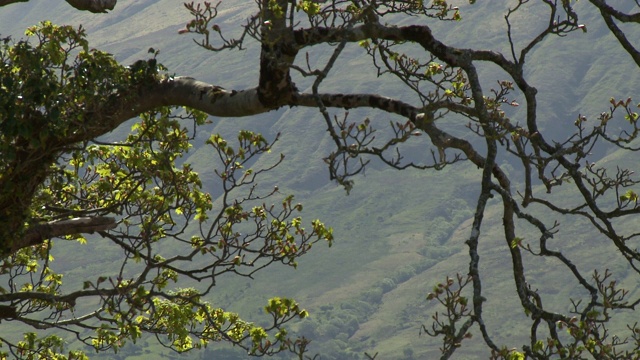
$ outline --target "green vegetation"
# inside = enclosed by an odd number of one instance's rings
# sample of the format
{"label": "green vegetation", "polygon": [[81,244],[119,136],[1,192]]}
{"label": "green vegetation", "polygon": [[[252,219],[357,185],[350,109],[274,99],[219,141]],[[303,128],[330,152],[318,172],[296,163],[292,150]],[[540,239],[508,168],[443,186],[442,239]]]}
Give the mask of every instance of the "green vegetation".
{"label": "green vegetation", "polygon": [[[326,26],[346,31],[363,26],[365,39],[349,39],[332,68],[326,67],[341,40],[309,37],[310,43],[298,44],[294,71],[270,61],[257,66],[261,51],[275,55],[246,35],[243,52],[234,51],[245,21],[257,11],[254,2],[224,1],[215,17],[207,18],[205,3],[182,10],[172,1],[118,4],[110,14],[88,15],[60,3],[46,8],[18,4],[0,8],[0,34],[14,34],[3,49],[5,65],[20,60],[11,54],[25,27],[45,18],[57,23],[85,24],[91,47],[79,39],[58,44],[51,39],[73,36],[78,27],[41,27],[56,34],[21,44],[25,54],[35,54],[25,71],[2,72],[5,93],[20,79],[29,79],[38,91],[2,94],[3,171],[0,182],[18,187],[19,199],[25,199],[24,182],[8,178],[11,156],[23,151],[34,156],[17,167],[38,185],[25,211],[3,213],[5,238],[22,239],[36,226],[79,217],[105,220],[105,228],[62,233],[5,257],[3,312],[19,307],[21,314],[1,317],[4,352],[37,322],[51,324],[95,311],[101,300],[77,301],[71,309],[68,295],[80,290],[114,290],[128,279],[142,279],[119,302],[99,315],[109,330],[78,330],[79,336],[61,331],[31,335],[11,354],[58,352],[71,358],[78,349],[95,358],[141,359],[182,356],[162,348],[150,333],[161,331],[160,341],[180,351],[210,343],[187,357],[245,359],[247,351],[276,352],[294,343],[307,357],[319,353],[322,359],[412,358],[509,358],[633,358],[639,350],[635,308],[637,273],[636,179],[624,169],[638,167],[634,152],[624,147],[637,145],[635,103],[625,99],[640,87],[636,66],[605,25],[596,0],[576,3],[482,2],[457,8],[444,2],[351,2],[345,4],[265,1],[261,14],[246,25],[268,47],[284,40],[268,31]],[[87,115],[104,114],[110,101],[138,104],[168,78],[183,86],[203,86],[175,74],[215,83],[200,96],[209,104],[172,96],[169,108],[152,106],[130,116],[110,115],[106,124]],[[266,103],[249,102],[242,111],[266,113],[230,119],[211,103],[233,99],[231,89],[248,89],[260,83]],[[411,36],[398,42],[388,34],[393,25],[427,27],[451,54]],[[387,95],[407,105],[354,108],[332,94]],[[491,49],[501,52],[512,67],[484,52],[469,68],[452,48]],[[304,219],[326,219],[337,237],[332,249],[320,246],[298,260],[312,242],[334,236],[322,224],[297,220],[304,202]],[[200,319],[205,314],[217,314],[237,326],[204,335],[203,326],[221,318]],[[260,259],[242,258],[243,249],[266,241],[275,246]],[[545,34],[521,63],[513,60],[537,34]],[[247,242],[212,265],[238,235]],[[95,354],[81,342],[119,349]],[[411,163],[427,169],[392,170],[380,158],[398,167]],[[19,298],[40,292],[55,293],[58,298]],[[84,88],[85,106],[78,106],[76,84]],[[203,282],[198,270],[221,269]],[[235,329],[247,338],[216,338]],[[330,111],[318,113],[316,91]],[[511,41],[510,45],[504,16],[510,7]],[[442,141],[441,132],[471,145]],[[637,35],[631,22],[623,27],[630,39]],[[357,174],[360,160],[370,160],[363,175]],[[295,317],[305,318],[288,324],[286,338],[280,325]],[[367,27],[376,27],[376,39],[366,36]],[[80,140],[62,142],[67,134],[78,134]],[[313,238],[299,232],[300,227],[316,231]],[[205,51],[233,47],[233,54]],[[316,69],[329,69],[327,78],[310,71]],[[330,176],[349,190],[349,194],[329,180]],[[263,232],[252,232],[261,225],[273,225]],[[284,90],[273,96],[274,82]],[[296,22],[279,21],[285,13]],[[530,95],[531,85],[538,89],[534,100]],[[208,119],[196,108],[217,116]],[[189,35],[204,46],[197,49]]]}

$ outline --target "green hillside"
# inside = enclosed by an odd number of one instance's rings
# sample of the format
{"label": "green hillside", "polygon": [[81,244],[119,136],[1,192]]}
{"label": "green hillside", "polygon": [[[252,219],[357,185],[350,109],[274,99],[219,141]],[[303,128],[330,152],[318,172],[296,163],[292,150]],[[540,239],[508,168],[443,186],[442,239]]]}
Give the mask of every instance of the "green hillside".
{"label": "green hillside", "polygon": [[[217,185],[211,169],[216,160],[203,144],[210,134],[218,132],[231,139],[241,129],[262,131],[270,140],[281,134],[272,154],[264,155],[254,166],[272,164],[280,153],[286,154],[284,163],[261,179],[263,188],[279,187],[282,194],[292,193],[304,206],[304,219],[319,218],[334,228],[335,244],[330,248],[319,244],[299,261],[298,270],[274,266],[252,279],[223,277],[209,300],[230,311],[237,311],[257,322],[263,321],[262,307],[269,296],[291,296],[311,312],[310,318],[291,326],[312,339],[311,354],[320,353],[322,359],[364,358],[364,353],[379,353],[377,359],[430,359],[439,356],[439,342],[425,335],[421,325],[429,326],[437,304],[424,300],[435,284],[468,271],[468,248],[464,242],[469,236],[481,170],[463,162],[440,170],[393,170],[375,161],[356,182],[349,196],[342,187],[330,181],[324,158],[333,149],[324,120],[315,109],[288,108],[249,118],[213,119],[213,123],[199,128],[193,148],[185,159],[201,174],[207,188],[215,193]],[[244,51],[210,53],[194,45],[188,36],[178,36],[177,31],[190,19],[180,1],[163,0],[120,1],[113,13],[97,15],[77,12],[62,1],[32,1],[0,8],[0,35],[20,36],[25,27],[46,19],[62,24],[84,24],[93,47],[108,51],[125,64],[146,57],[149,46],[160,50],[159,60],[176,74],[187,75],[234,90],[256,85],[258,73],[259,46],[252,44]],[[640,74],[594,12],[581,14],[589,32],[546,40],[531,55],[527,69],[530,82],[539,89],[541,130],[560,141],[573,131],[573,124],[579,113],[594,118],[609,107],[609,98],[636,95],[640,85]],[[518,347],[529,338],[529,328],[514,289],[508,250],[503,239],[500,207],[494,206],[486,213],[480,251],[487,326],[500,346]],[[563,217],[561,230],[551,242],[555,248],[565,250],[580,270],[610,268],[617,280],[640,295],[640,283],[606,239],[594,236],[585,220]],[[434,34],[455,45],[506,51],[504,14],[511,1],[488,1],[462,6],[463,22],[434,24]],[[403,94],[403,83],[388,75],[378,79],[365,51],[356,44],[347,48],[328,79],[323,84],[323,90],[378,93],[412,101],[412,94]],[[525,255],[531,287],[539,287],[548,307],[564,310],[570,308],[569,296],[584,296],[559,263]],[[59,244],[55,257],[62,260],[68,282],[81,282],[83,276],[98,274],[117,258],[118,251],[98,239],[85,245]],[[149,356],[186,359],[242,357],[232,350],[210,347],[205,351],[179,355],[159,347],[149,337],[117,354],[103,354],[95,358],[143,359]],[[256,7],[251,0],[227,0],[222,3],[219,24],[226,30],[237,29]],[[593,149],[599,164],[638,164],[634,155],[604,147]],[[488,353],[476,328],[472,337],[456,354],[455,359],[488,358]],[[426,137],[415,137],[401,147],[408,158],[429,162],[431,156]],[[352,120],[368,117],[384,130],[390,121],[402,119],[381,112],[371,113],[359,110],[348,113]],[[453,117],[444,120],[453,134],[467,134],[466,120]],[[537,4],[518,15],[530,22],[542,21]],[[521,171],[514,159],[501,158],[501,166],[514,176]],[[536,27],[516,29],[516,43],[521,45]],[[480,71],[485,79],[497,79],[497,69],[488,65]],[[319,64],[328,56],[325,48],[312,52],[310,58]],[[110,140],[121,139],[131,126],[126,124],[108,136]],[[523,120],[525,108],[512,108],[510,115],[514,122]],[[571,202],[576,195],[565,191],[548,195]],[[545,210],[534,205],[526,209],[552,222]],[[518,235],[528,241],[526,225],[522,224]],[[330,114],[344,117],[344,110],[332,109]],[[307,80],[300,79],[299,87],[311,86]],[[624,225],[637,228],[636,222]]]}

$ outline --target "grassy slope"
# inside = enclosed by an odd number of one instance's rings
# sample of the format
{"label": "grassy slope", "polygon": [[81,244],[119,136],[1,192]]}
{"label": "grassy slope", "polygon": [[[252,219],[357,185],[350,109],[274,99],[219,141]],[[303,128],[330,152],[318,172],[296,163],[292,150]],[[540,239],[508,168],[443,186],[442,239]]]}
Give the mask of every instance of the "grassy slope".
{"label": "grassy slope", "polygon": [[[321,245],[300,261],[299,270],[275,269],[258,276],[256,281],[226,279],[211,301],[255,316],[268,296],[283,295],[294,296],[312,311],[312,319],[322,321],[320,306],[353,302],[407,263],[418,269],[413,276],[385,294],[375,312],[359,320],[359,327],[347,344],[357,351],[380,351],[380,358],[400,358],[404,347],[411,347],[417,356],[436,355],[437,348],[430,338],[418,335],[420,324],[427,322],[434,306],[422,301],[432,285],[457,272],[465,273],[467,266],[465,239],[468,235],[470,223],[461,218],[441,229],[442,222],[452,222],[454,210],[465,209],[477,191],[477,170],[463,166],[452,167],[439,173],[371,169],[365,177],[360,177],[352,194],[346,198],[343,190],[327,181],[327,172],[321,159],[328,154],[331,145],[326,135],[324,122],[315,111],[303,109],[285,109],[249,119],[225,119],[201,132],[200,141],[209,131],[231,134],[241,128],[259,129],[272,136],[279,131],[284,135],[274,151],[286,153],[288,159],[265,183],[277,183],[284,192],[292,191],[304,202],[306,219],[320,217],[335,228],[337,242],[331,250]],[[107,16],[77,13],[61,2],[32,1],[0,10],[0,34],[16,33],[36,20],[49,18],[56,23],[83,23],[89,32],[93,46],[108,50],[126,63],[145,56],[149,45],[161,49],[161,61],[176,73],[187,74],[231,88],[241,88],[255,83],[257,49],[253,48],[240,53],[208,54],[175,33],[189,18],[178,1],[120,1],[115,12]],[[638,87],[637,69],[628,66],[628,57],[619,51],[594,17],[586,17],[589,33],[571,35],[570,39],[553,39],[544,43],[531,57],[528,70],[531,80],[540,90],[540,115],[545,129],[556,134],[565,133],[579,112],[592,116],[606,109],[609,96],[625,96]],[[516,347],[526,336],[518,322],[524,319],[518,309],[512,317],[508,311],[518,307],[509,273],[506,250],[500,235],[499,209],[494,208],[486,219],[481,256],[485,278],[484,289],[488,302],[484,311],[488,325],[495,333],[500,344]],[[435,34],[461,46],[484,46],[502,51],[505,38],[501,13],[490,10],[493,3],[480,3],[470,9],[464,21],[436,28]],[[368,59],[359,48],[349,48],[325,86],[329,89],[396,94],[402,87],[388,79],[382,85],[367,66]],[[612,267],[624,276],[625,270],[613,253],[610,257],[603,256],[606,241],[590,236],[579,221],[566,220],[568,228],[553,241],[557,246],[573,253],[572,258],[584,269],[600,265]],[[548,303],[563,309],[567,307],[566,296],[576,289],[574,285],[564,286],[564,273],[554,271],[556,264],[526,258],[532,269],[528,275],[534,286],[554,285],[555,291],[546,293]],[[222,4],[221,23],[223,29],[237,26],[253,5],[251,1],[228,1]],[[103,265],[88,257],[94,251],[107,252],[99,243],[88,245],[84,256],[71,256],[75,269],[66,278],[98,271]],[[190,159],[206,179],[211,173],[206,149],[196,148]],[[375,123],[386,124],[388,115],[351,112],[351,117],[370,116]],[[474,346],[479,340],[477,336],[461,349],[460,358],[477,354]],[[612,153],[603,161],[636,163],[631,157]],[[495,69],[488,67],[481,71],[486,78],[495,78]],[[538,9],[532,8],[524,15],[537,20]],[[416,143],[408,150],[429,154]],[[454,225],[459,226],[449,239],[443,239],[441,233],[451,233]],[[521,119],[523,109],[515,109],[513,119]],[[452,122],[450,127],[461,133],[463,126]],[[453,198],[462,198],[454,209],[449,206]],[[314,350],[322,352],[325,348],[320,340]],[[322,59],[323,54],[315,54],[311,59]],[[70,258],[61,253],[57,259]],[[522,35],[530,29],[518,29]]]}

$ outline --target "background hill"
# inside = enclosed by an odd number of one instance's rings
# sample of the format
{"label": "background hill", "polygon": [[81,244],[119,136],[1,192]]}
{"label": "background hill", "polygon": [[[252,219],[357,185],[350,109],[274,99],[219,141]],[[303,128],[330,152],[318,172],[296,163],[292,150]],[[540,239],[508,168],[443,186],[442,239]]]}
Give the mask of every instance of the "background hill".
{"label": "background hill", "polygon": [[[320,353],[323,359],[345,359],[379,351],[378,359],[433,358],[439,354],[438,343],[421,333],[421,325],[429,325],[435,305],[424,300],[433,285],[457,273],[466,274],[468,266],[468,250],[463,241],[469,236],[470,218],[479,188],[479,170],[462,163],[439,171],[394,171],[375,163],[357,182],[350,195],[329,180],[323,159],[332,149],[323,119],[315,110],[294,108],[242,119],[215,119],[213,124],[201,128],[188,159],[201,174],[210,189],[215,189],[211,155],[200,145],[212,133],[219,132],[232,138],[239,129],[259,130],[270,138],[283,134],[272,155],[261,158],[256,165],[272,162],[279,152],[286,154],[285,162],[261,181],[264,186],[278,185],[283,193],[292,193],[305,205],[304,218],[320,218],[335,229],[336,243],[330,250],[320,245],[300,260],[299,270],[272,268],[254,280],[231,278],[222,280],[210,300],[218,305],[260,319],[265,298],[272,296],[292,296],[310,310],[311,318],[295,325],[298,331],[314,339],[312,353]],[[176,74],[187,75],[234,90],[254,86],[257,81],[259,47],[249,43],[246,51],[211,53],[194,46],[189,37],[176,34],[190,18],[179,0],[120,0],[114,12],[104,15],[79,13],[61,1],[32,1],[0,8],[0,34],[19,37],[26,27],[44,19],[60,24],[83,24],[89,35],[91,46],[111,52],[124,64],[146,57],[149,46],[160,50],[159,60]],[[538,89],[543,132],[560,140],[570,132],[579,113],[592,118],[608,108],[608,98],[634,96],[640,88],[640,73],[594,13],[583,10],[585,4],[577,3],[589,32],[545,40],[531,55],[527,69],[529,79]],[[497,207],[488,212],[481,241],[481,260],[486,298],[485,318],[499,345],[518,348],[529,336],[509,272],[508,250],[502,241],[500,212]],[[461,1],[463,22],[433,24],[435,36],[458,46],[507,51],[504,15],[511,1],[490,1],[470,6]],[[569,252],[579,269],[610,268],[622,284],[639,290],[638,281],[626,277],[628,269],[604,239],[592,236],[582,220],[561,218],[562,232],[553,240],[555,246]],[[369,92],[397,96],[411,101],[411,94],[402,94],[402,84],[390,77],[377,78],[363,49],[355,45],[348,47],[322,88],[327,91]],[[527,257],[531,286],[541,288],[549,305],[565,310],[570,306],[569,296],[582,296],[555,263]],[[60,246],[56,258],[63,259],[69,280],[100,272],[119,254],[98,241],[82,246]],[[215,347],[182,355],[166,352],[149,339],[127,348],[121,353],[103,355],[99,358],[147,358],[151,355],[169,358],[244,358],[243,354]],[[220,7],[219,23],[224,31],[235,32],[256,7],[251,0],[225,0]],[[516,42],[521,46],[544,20],[540,15],[540,5],[532,5],[517,17],[528,25],[516,24]],[[603,147],[594,151],[599,164],[637,164],[637,159]],[[476,330],[475,337],[463,345],[456,359],[488,357]],[[424,138],[415,138],[403,148],[412,158],[429,160],[430,155]],[[382,127],[395,118],[387,114],[350,111],[350,119],[368,117]],[[464,135],[466,122],[452,117],[446,120],[448,130]],[[325,48],[311,51],[310,58],[319,65],[328,56]],[[510,174],[517,175],[520,168],[506,157],[501,164]],[[481,68],[484,79],[501,79],[494,67]],[[510,115],[514,121],[522,120],[525,109],[514,108]],[[126,124],[108,137],[118,139],[130,129]],[[565,192],[552,194],[570,201],[575,194]],[[299,89],[310,84],[300,79]],[[331,113],[341,117],[344,111],[336,110]],[[527,239],[526,226],[519,230]],[[403,23],[422,20],[412,17]]]}

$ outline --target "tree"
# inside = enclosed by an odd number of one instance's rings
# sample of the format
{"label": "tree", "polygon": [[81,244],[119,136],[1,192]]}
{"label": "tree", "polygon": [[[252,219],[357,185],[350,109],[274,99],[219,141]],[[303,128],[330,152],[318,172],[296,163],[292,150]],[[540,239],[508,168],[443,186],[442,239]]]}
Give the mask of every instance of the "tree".
{"label": "tree", "polygon": [[[221,276],[228,273],[248,277],[275,262],[295,267],[297,258],[307,252],[318,240],[332,241],[332,231],[316,219],[307,230],[298,214],[303,208],[289,196],[280,196],[278,188],[267,189],[257,186],[258,177],[279,165],[281,156],[266,168],[250,168],[247,164],[271,150],[273,144],[256,132],[240,131],[236,146],[214,133],[206,143],[218,159],[216,165],[220,196],[214,203],[211,194],[203,191],[200,176],[180,159],[189,149],[193,134],[186,129],[206,123],[206,114],[193,109],[175,112],[173,106],[154,106],[143,112],[127,138],[115,143],[97,137],[111,130],[90,118],[112,116],[97,109],[103,105],[121,107],[120,97],[138,96],[159,77],[160,66],[153,58],[124,68],[106,53],[89,49],[84,30],[45,22],[26,33],[36,40],[13,43],[7,38],[1,43],[2,108],[0,118],[1,209],[2,279],[0,317],[3,322],[20,322],[35,330],[59,330],[52,334],[29,331],[20,339],[7,333],[0,336],[1,345],[15,358],[51,358],[63,356],[68,335],[100,351],[120,348],[146,333],[156,335],[163,345],[180,352],[222,341],[240,346],[255,355],[271,354],[286,350],[302,354],[306,345],[305,339],[290,339],[282,325],[294,318],[307,316],[306,311],[290,298],[271,298],[265,308],[272,321],[262,328],[203,300]],[[88,278],[78,284],[63,282],[63,274],[57,271],[52,254],[54,239],[86,242],[92,232],[120,249],[120,262],[97,278]],[[68,351],[68,358],[85,358],[83,350]],[[96,137],[83,139],[81,132],[95,132]]]}
{"label": "tree", "polygon": [[[189,221],[203,222],[212,208],[187,165],[175,170],[172,163],[188,148],[188,137],[177,120],[203,123],[206,114],[230,117],[250,116],[286,106],[317,107],[337,148],[325,158],[331,178],[351,190],[354,176],[364,171],[371,156],[396,169],[416,168],[437,170],[466,161],[482,169],[472,228],[465,243],[469,249],[469,269],[435,286],[428,298],[439,301],[445,308],[424,331],[442,340],[443,358],[450,358],[472,331],[478,332],[494,358],[633,358],[640,355],[640,328],[630,323],[626,334],[612,336],[607,325],[616,312],[632,313],[640,301],[629,296],[605,269],[589,276],[573,264],[570,255],[549,245],[560,225],[543,217],[550,212],[588,220],[593,231],[608,239],[634,272],[638,273],[637,230],[621,227],[621,220],[640,213],[632,170],[596,166],[590,151],[601,143],[634,152],[638,118],[631,99],[616,99],[591,123],[585,115],[576,114],[575,128],[564,140],[556,141],[540,127],[537,89],[527,81],[526,65],[534,49],[550,38],[588,31],[572,2],[543,0],[545,26],[516,41],[513,30],[514,18],[527,7],[528,0],[515,1],[506,14],[508,46],[506,52],[450,47],[434,36],[428,22],[461,20],[461,9],[443,1],[317,1],[261,0],[239,37],[230,39],[215,21],[219,5],[186,3],[193,18],[180,32],[197,34],[199,46],[215,52],[246,47],[252,37],[261,44],[257,87],[238,91],[166,73],[153,57],[123,68],[107,54],[88,50],[81,30],[45,24],[31,32],[38,38],[35,45],[5,41],[2,96],[2,176],[0,180],[0,227],[7,272],[12,282],[21,275],[40,274],[32,289],[6,288],[4,316],[38,327],[44,324],[24,316],[30,312],[53,311],[46,325],[69,329],[77,324],[97,328],[97,348],[115,346],[124,339],[137,337],[139,331],[168,333],[175,347],[184,351],[191,322],[169,327],[165,323],[176,316],[159,311],[167,308],[184,310],[184,301],[200,310],[200,292],[163,292],[167,282],[178,275],[198,280],[202,272],[182,269],[184,256],[167,257],[154,248],[168,237],[182,242],[192,256],[202,252],[215,256],[214,246],[238,250],[216,264],[223,271],[237,272],[244,245],[229,245],[243,236],[232,228],[243,219],[257,226],[248,240],[269,239],[273,244],[253,254],[271,261],[291,261],[307,249],[309,242],[332,236],[324,226],[314,221],[313,232],[303,232],[297,217],[285,222],[298,207],[285,198],[282,213],[265,205],[248,210],[244,204],[263,197],[251,191],[237,202],[226,202],[207,229],[193,239],[181,238]],[[488,201],[495,196],[501,203],[504,244],[511,258],[514,291],[530,321],[530,342],[515,350],[498,346],[484,323],[482,281],[478,248]],[[129,282],[126,270],[116,277],[87,281],[83,290],[59,295],[59,279],[46,267],[52,236],[75,236],[90,230],[120,245],[127,259],[141,261],[141,275]],[[408,100],[374,94],[321,92],[321,86],[346,46],[361,46],[371,58],[373,71],[398,77],[412,97]],[[544,296],[528,284],[524,257],[548,258],[563,265],[586,294],[565,312],[545,308]],[[220,154],[224,168],[219,173],[228,198],[237,187],[252,182],[259,171],[242,169],[247,159],[267,151],[272,145],[255,133],[242,132],[239,150],[232,150],[224,140],[214,135],[208,143]],[[639,14],[622,12],[600,0],[589,0],[613,35],[639,67],[640,54],[618,24],[632,25],[640,21]],[[378,136],[372,120],[352,121],[347,115],[332,117],[328,108],[365,108],[401,116],[403,120],[392,123],[390,135]],[[252,350],[262,352],[269,347],[261,330],[248,330],[243,322],[237,337],[222,329],[191,331],[192,336],[237,342],[250,334],[254,341]],[[431,162],[418,164],[404,159],[398,151],[399,145],[423,134],[431,141]],[[63,318],[82,296],[99,296],[104,307],[90,314],[103,325],[86,325],[85,318]],[[143,119],[123,145],[101,144],[98,138],[138,115]],[[291,300],[273,301],[269,306],[278,324],[303,313]],[[316,69],[301,52],[326,45],[333,47],[329,59]],[[539,185],[553,195],[570,186],[579,196],[579,202],[570,205],[536,190]],[[466,136],[457,136],[446,128],[447,117],[465,118],[469,123]],[[478,69],[486,63],[499,68],[502,80],[485,85]],[[496,163],[497,157],[510,157],[520,171],[511,176]],[[523,123],[511,119],[506,108],[522,106],[526,111]],[[298,91],[295,80],[311,78],[311,92]],[[422,19],[418,25],[393,25],[408,15]],[[66,230],[72,217],[82,217],[82,227]],[[287,342],[282,331],[275,336],[285,348],[302,344]],[[187,106],[183,115],[172,114],[166,106]],[[287,242],[289,231],[302,235],[302,240]],[[41,342],[40,346],[51,347],[58,344]],[[216,243],[214,233],[225,240]],[[625,126],[619,133],[611,127]]]}

